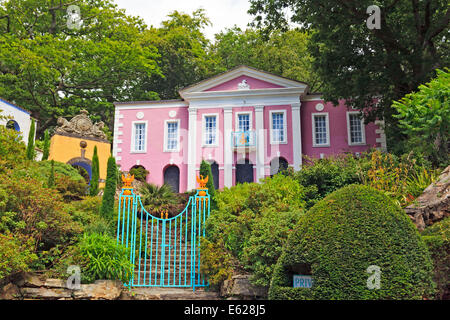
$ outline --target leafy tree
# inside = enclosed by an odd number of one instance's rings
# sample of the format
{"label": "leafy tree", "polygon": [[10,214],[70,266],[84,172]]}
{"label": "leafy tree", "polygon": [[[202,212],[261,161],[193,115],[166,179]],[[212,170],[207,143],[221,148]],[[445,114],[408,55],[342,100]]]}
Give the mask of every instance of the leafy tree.
{"label": "leafy tree", "polygon": [[[373,120],[377,117],[385,117],[387,136],[395,141],[401,140],[401,134],[397,134],[396,123],[391,106],[392,100],[396,100],[413,91],[422,83],[426,82],[434,76],[436,68],[442,68],[449,65],[448,45],[449,15],[448,1],[442,0],[431,1],[383,0],[374,2],[381,8],[381,29],[369,29],[366,24],[366,19],[370,16],[365,12],[374,1],[304,0],[295,1],[287,0],[250,0],[251,7],[249,12],[256,16],[255,24],[259,26],[265,25],[270,29],[286,29],[289,21],[301,24],[304,29],[311,31],[310,48],[316,70],[323,81],[322,91],[325,99],[337,104],[340,99],[347,99],[347,105],[365,109],[366,120]],[[399,148],[403,145],[387,141],[390,147]],[[292,14],[290,20],[285,13],[286,8],[291,10]]]}
{"label": "leafy tree", "polygon": [[55,185],[55,175],[54,160],[51,160],[51,166],[50,173],[48,177],[47,187],[50,188],[54,187]]}
{"label": "leafy tree", "polygon": [[90,195],[93,196],[97,196],[99,191],[99,178],[100,180],[99,173],[99,160],[97,152],[97,148],[95,145],[92,160],[92,172],[90,186]]}
{"label": "leafy tree", "polygon": [[201,30],[206,26],[210,25],[209,19],[207,18],[203,9],[195,10],[191,15],[176,11],[168,15],[169,19],[162,22],[161,28],[152,28],[145,33],[143,42],[147,45],[155,46],[161,54],[158,64],[164,77],[162,78],[156,74],[149,76],[143,88],[145,90],[157,91],[161,99],[171,99],[179,97],[178,91],[182,88],[205,79],[215,73],[218,68],[218,61],[209,52],[210,43]]}
{"label": "leafy tree", "polygon": [[438,76],[427,84],[419,86],[419,91],[407,95],[399,101],[394,101],[393,106],[398,112],[397,118],[404,134],[408,137],[408,145],[411,150],[418,150],[428,157],[435,165],[439,165],[448,166],[450,159],[449,152],[450,136],[450,105],[449,101],[450,93],[450,72],[446,71],[437,70]]}
{"label": "leafy tree", "polygon": [[28,143],[26,151],[27,159],[32,160],[35,158],[35,144],[34,140],[35,136],[35,121],[36,120],[32,119],[31,125],[28,137]]}
{"label": "leafy tree", "polygon": [[101,211],[101,216],[107,219],[112,219],[114,215],[114,205],[117,183],[117,169],[116,162],[114,157],[109,157],[107,167],[107,175],[105,188],[103,197],[102,202]]}
{"label": "leafy tree", "polygon": [[266,35],[258,29],[248,29],[244,31],[237,27],[225,30],[216,35],[216,41],[212,48],[214,54],[220,58],[220,65],[224,67],[224,71],[240,65],[247,65],[262,70],[274,73],[295,80],[307,82],[310,86],[310,91],[318,91],[321,87],[321,82],[312,65],[313,59],[308,50],[308,44],[310,40],[310,33],[296,29],[284,32],[279,30],[274,30],[268,35]]}
{"label": "leafy tree", "polygon": [[[144,31],[147,27],[141,19],[126,15],[124,10],[119,10],[112,0],[60,0],[25,0],[21,1],[8,0],[0,2],[0,26],[0,96],[11,99],[31,111],[34,118],[39,119],[38,136],[42,134],[45,129],[56,125],[57,116],[71,117],[78,113],[83,107],[89,111],[95,121],[102,120],[112,129],[113,123],[114,101],[139,100],[156,99],[157,95],[150,88],[142,89],[143,80],[154,75],[161,75],[156,60],[159,56],[155,47],[149,43],[145,43]],[[68,27],[67,7],[72,4],[79,5],[83,22],[80,29]]]}
{"label": "leafy tree", "polygon": [[216,207],[215,200],[215,193],[214,180],[211,169],[211,164],[204,160],[202,160],[200,167],[200,175],[204,176],[205,177],[209,176],[206,186],[208,190],[208,192],[210,196],[210,204],[212,210]]}
{"label": "leafy tree", "polygon": [[45,130],[44,135],[43,153],[42,161],[48,160],[50,148],[50,136],[48,130]]}

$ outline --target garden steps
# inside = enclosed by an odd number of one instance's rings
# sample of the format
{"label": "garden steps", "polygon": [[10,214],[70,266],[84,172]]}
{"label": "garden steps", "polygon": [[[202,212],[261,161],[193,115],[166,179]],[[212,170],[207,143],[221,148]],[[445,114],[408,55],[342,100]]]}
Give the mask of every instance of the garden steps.
{"label": "garden steps", "polygon": [[196,288],[194,293],[193,288],[183,288],[149,287],[142,287],[138,288],[131,288],[127,295],[131,297],[136,300],[221,300],[218,292],[210,291],[204,288]]}

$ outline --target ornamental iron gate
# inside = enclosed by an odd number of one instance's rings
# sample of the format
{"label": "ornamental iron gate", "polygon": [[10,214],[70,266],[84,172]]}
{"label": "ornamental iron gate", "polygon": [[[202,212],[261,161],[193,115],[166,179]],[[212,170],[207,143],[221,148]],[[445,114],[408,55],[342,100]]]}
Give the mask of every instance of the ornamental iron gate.
{"label": "ornamental iron gate", "polygon": [[205,237],[205,222],[210,214],[210,197],[205,186],[209,177],[198,179],[200,186],[195,195],[190,197],[187,205],[184,210],[175,217],[169,218],[167,212],[162,213],[160,217],[155,217],[144,208],[140,196],[136,194],[131,186],[134,176],[121,177],[125,184],[119,197],[117,232],[117,243],[130,249],[130,261],[133,265],[133,272],[125,286],[130,287],[192,287],[195,292],[195,287],[207,287],[209,284],[205,276],[200,273],[201,259],[200,251],[201,237]]}

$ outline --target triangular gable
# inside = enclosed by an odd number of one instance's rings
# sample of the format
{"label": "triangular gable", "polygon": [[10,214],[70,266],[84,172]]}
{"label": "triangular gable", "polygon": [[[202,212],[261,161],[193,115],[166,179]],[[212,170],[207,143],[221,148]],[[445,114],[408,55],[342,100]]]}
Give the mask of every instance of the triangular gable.
{"label": "triangular gable", "polygon": [[292,80],[246,66],[240,66],[229,71],[205,80],[193,85],[180,90],[179,94],[183,97],[187,94],[193,93],[217,91],[232,91],[251,90],[276,88],[297,88],[305,90],[308,86],[306,83]]}
{"label": "triangular gable", "polygon": [[203,91],[222,91],[245,90],[264,89],[273,88],[284,88],[285,86],[280,85],[245,75],[242,75],[211,88]]}

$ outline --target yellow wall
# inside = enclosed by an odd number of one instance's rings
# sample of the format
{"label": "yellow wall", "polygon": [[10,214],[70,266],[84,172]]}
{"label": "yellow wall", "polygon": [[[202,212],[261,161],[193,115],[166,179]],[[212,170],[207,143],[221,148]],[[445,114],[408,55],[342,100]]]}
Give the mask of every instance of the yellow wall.
{"label": "yellow wall", "polygon": [[[92,160],[94,148],[96,145],[99,159],[99,167],[100,179],[106,180],[107,168],[107,161],[111,154],[111,148],[109,143],[95,141],[83,138],[77,138],[58,135],[54,135],[51,139],[49,158],[49,160],[54,160],[60,162],[66,163],[75,158],[81,157],[81,152],[80,141],[86,141],[87,145],[85,154],[85,158]],[[100,183],[100,187],[104,187],[104,183]]]}

